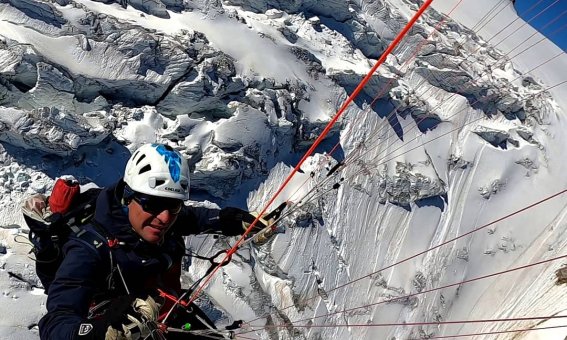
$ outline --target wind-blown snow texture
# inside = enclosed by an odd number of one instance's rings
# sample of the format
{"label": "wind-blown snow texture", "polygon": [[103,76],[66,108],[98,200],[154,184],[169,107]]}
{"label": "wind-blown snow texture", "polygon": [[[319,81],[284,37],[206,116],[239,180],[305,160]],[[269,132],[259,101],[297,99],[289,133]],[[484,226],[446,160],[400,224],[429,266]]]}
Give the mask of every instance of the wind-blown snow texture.
{"label": "wind-blown snow texture", "polygon": [[[403,339],[560,325],[562,321],[535,321],[416,327],[262,327],[292,322],[296,325],[366,324],[545,316],[566,313],[565,285],[556,284],[555,273],[566,261],[559,261],[447,289],[361,309],[353,308],[458,282],[562,255],[567,255],[567,197],[562,196],[454,242],[338,290],[333,289],[469,231],[567,188],[567,164],[563,154],[567,139],[566,85],[544,90],[567,79],[567,56],[547,39],[519,55],[540,37],[528,26],[520,19],[493,40],[495,33],[518,17],[511,6],[478,32],[472,30],[497,0],[464,1],[433,37],[428,35],[458,1],[437,0],[372,79],[327,139],[275,203],[289,200],[300,206],[268,244],[243,247],[212,281],[201,304],[221,326],[242,318],[261,329],[245,336],[261,339]],[[26,229],[19,212],[19,202],[30,193],[48,193],[57,175],[73,174],[83,182],[105,186],[119,178],[130,152],[143,142],[167,142],[185,155],[193,168],[191,185],[194,198],[209,200],[202,204],[238,205],[259,211],[354,88],[420,5],[421,0],[282,1],[269,0],[165,1],[12,0],[0,2],[0,235],[6,254],[0,246],[1,339],[36,339],[35,324],[44,312],[45,295],[8,276],[10,270],[38,284],[31,259],[27,258]],[[228,247],[236,240],[199,236],[186,239],[188,248],[204,256]],[[565,339],[566,329],[486,336],[490,339]],[[193,259],[182,279],[185,286],[205,273],[208,263]],[[348,164],[320,185],[330,168],[345,158]],[[301,197],[319,184],[319,191],[308,200]],[[341,146],[331,156],[328,152],[337,141]],[[330,312],[334,315],[294,323]],[[557,54],[553,62],[531,70]]]}

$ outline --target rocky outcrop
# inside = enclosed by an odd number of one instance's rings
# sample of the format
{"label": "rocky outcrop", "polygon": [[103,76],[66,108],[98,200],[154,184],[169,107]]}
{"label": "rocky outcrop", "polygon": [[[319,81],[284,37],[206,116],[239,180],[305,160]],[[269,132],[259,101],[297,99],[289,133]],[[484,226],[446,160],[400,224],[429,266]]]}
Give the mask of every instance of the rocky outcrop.
{"label": "rocky outcrop", "polygon": [[56,27],[60,28],[68,22],[62,17],[60,12],[55,9],[51,4],[47,2],[43,2],[32,0],[8,0],[7,2],[15,8],[22,12],[27,16],[33,19],[38,20],[44,22],[49,25],[52,25]]}
{"label": "rocky outcrop", "polygon": [[503,149],[507,149],[508,145],[512,146],[517,147],[519,146],[519,142],[511,137],[508,132],[484,127],[479,127],[473,132],[489,143],[495,147],[499,147]]}
{"label": "rocky outcrop", "polygon": [[228,0],[223,3],[233,6],[239,6],[246,10],[263,13],[271,9],[277,9],[291,14],[306,12],[333,18],[336,20],[343,21],[352,17],[348,2],[337,0],[322,1],[312,0],[302,1],[304,0],[294,0],[290,1],[280,0],[270,0],[266,1],[250,0]]}
{"label": "rocky outcrop", "polygon": [[45,108],[29,111],[22,111],[14,109],[0,108],[0,140],[22,148],[42,151],[46,153],[62,156],[69,156],[81,146],[86,145],[97,145],[111,133],[113,127],[109,122],[104,112],[100,114],[104,117],[100,120],[93,114],[81,116],[54,108]]}

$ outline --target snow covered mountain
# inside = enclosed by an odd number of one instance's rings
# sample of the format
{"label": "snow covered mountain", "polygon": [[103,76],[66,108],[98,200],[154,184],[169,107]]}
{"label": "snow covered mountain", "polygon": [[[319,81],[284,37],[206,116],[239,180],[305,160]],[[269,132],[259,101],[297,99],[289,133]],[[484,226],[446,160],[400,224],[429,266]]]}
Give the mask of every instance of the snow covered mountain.
{"label": "snow covered mountain", "polygon": [[[261,339],[414,339],[567,325],[561,319],[474,323],[375,326],[389,324],[537,317],[567,314],[566,286],[555,276],[564,259],[477,280],[481,277],[567,254],[567,196],[562,194],[506,219],[498,220],[567,188],[567,162],[562,151],[567,142],[567,56],[518,17],[509,1],[471,1],[437,0],[381,67],[322,144],[274,204],[288,200],[294,203],[276,236],[264,245],[245,245],[216,276],[201,302],[221,326],[239,319],[252,322],[242,330],[246,337]],[[27,229],[19,212],[19,202],[29,193],[48,193],[57,175],[73,174],[83,182],[106,186],[120,177],[130,150],[147,141],[167,142],[186,156],[194,170],[190,183],[196,200],[209,204],[246,206],[251,210],[262,209],[300,158],[423,1],[410,0],[288,1],[265,0],[183,1],[6,0],[0,2],[0,232],[2,243],[0,258],[3,321],[0,327],[1,339],[36,339],[35,325],[44,312],[42,291],[8,276],[11,271],[37,283],[25,241]],[[476,336],[487,339],[565,339],[567,328],[550,329]],[[200,255],[210,255],[233,244],[236,240],[198,236],[187,239],[187,247]],[[193,258],[184,279],[185,286],[202,276],[210,264]],[[338,162],[345,164],[328,175]]]}

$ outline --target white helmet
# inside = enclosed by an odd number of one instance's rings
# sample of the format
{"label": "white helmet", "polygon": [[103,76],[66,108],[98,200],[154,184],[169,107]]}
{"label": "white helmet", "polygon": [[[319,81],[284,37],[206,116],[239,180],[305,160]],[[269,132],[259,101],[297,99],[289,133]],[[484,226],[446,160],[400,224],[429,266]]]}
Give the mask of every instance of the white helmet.
{"label": "white helmet", "polygon": [[189,168],[186,160],[183,156],[168,145],[160,144],[145,144],[133,153],[126,166],[124,178],[125,182],[133,191],[154,196],[187,200],[189,196]]}

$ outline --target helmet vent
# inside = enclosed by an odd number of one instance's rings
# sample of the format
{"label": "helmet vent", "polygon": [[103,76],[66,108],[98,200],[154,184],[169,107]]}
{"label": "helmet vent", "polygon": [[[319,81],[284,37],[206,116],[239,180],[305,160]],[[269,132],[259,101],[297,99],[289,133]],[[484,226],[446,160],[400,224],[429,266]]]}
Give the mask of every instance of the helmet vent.
{"label": "helmet vent", "polygon": [[[145,157],[146,159],[146,154],[145,154],[141,155],[141,157],[136,161],[136,165],[138,165]],[[142,173],[141,171],[140,173]]]}
{"label": "helmet vent", "polygon": [[151,170],[151,164],[150,166],[149,164],[141,168],[138,174],[141,174]]}
{"label": "helmet vent", "polygon": [[124,181],[133,191],[159,197],[183,200],[187,200],[189,196],[190,186],[190,182],[189,175],[190,171],[187,160],[182,154],[173,147],[163,144],[148,144],[141,145],[138,150],[133,151],[124,171]]}

